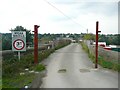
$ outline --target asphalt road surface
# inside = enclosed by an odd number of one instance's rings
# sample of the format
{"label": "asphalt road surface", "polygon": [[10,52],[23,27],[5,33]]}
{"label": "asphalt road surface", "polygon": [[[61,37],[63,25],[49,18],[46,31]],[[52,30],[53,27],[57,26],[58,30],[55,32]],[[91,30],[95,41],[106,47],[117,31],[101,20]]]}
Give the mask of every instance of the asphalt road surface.
{"label": "asphalt road surface", "polygon": [[99,66],[99,68],[97,69],[94,68],[94,65],[90,60],[88,56],[82,49],[81,45],[76,43],[73,43],[63,48],[58,50],[47,58],[43,63],[46,65],[47,65],[47,73],[46,77],[43,78],[43,82],[40,88],[118,88],[118,73],[107,69],[103,69],[103,68]]}

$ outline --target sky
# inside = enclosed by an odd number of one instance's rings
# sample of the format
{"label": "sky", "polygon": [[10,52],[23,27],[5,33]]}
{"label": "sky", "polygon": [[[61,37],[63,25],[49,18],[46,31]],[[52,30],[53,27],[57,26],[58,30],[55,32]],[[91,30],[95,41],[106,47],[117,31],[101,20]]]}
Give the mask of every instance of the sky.
{"label": "sky", "polygon": [[10,33],[10,30],[15,28],[17,26],[22,26],[29,30],[33,31],[34,29],[34,25],[40,25],[39,29],[39,33],[43,34],[44,33],[55,33],[53,34],[60,33],[78,33],[78,34],[82,33],[86,33],[88,28],[88,33],[94,33],[95,35],[96,29],[96,21],[99,21],[99,29],[101,32],[101,34],[117,34],[118,32],[118,1],[120,0],[0,0],[0,32],[3,33]]}

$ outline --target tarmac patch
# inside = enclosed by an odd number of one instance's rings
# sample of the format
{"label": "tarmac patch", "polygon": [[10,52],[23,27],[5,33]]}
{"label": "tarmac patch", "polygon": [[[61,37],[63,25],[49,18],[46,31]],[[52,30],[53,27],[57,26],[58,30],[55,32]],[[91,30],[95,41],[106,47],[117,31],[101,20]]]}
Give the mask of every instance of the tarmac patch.
{"label": "tarmac patch", "polygon": [[59,71],[58,69],[58,73],[64,73],[68,70],[64,69],[60,69]]}
{"label": "tarmac patch", "polygon": [[88,69],[80,69],[80,72],[84,73],[89,72],[91,71]]}

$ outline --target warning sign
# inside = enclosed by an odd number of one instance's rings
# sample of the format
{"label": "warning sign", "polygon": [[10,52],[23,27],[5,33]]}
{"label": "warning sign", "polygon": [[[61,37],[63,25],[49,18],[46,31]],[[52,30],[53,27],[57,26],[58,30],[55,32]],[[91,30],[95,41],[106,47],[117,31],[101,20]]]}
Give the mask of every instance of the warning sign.
{"label": "warning sign", "polygon": [[26,51],[26,32],[24,31],[12,31],[12,50],[15,51]]}

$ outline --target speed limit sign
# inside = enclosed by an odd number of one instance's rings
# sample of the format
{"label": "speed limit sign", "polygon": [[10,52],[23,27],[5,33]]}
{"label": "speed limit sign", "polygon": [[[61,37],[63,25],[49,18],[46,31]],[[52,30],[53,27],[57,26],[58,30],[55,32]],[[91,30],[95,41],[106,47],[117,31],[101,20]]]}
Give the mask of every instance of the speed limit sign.
{"label": "speed limit sign", "polygon": [[25,46],[25,44],[23,40],[19,39],[18,39],[14,41],[13,45],[16,50],[22,50]]}
{"label": "speed limit sign", "polygon": [[26,32],[24,31],[13,31],[12,34],[12,50],[15,51],[26,51]]}

